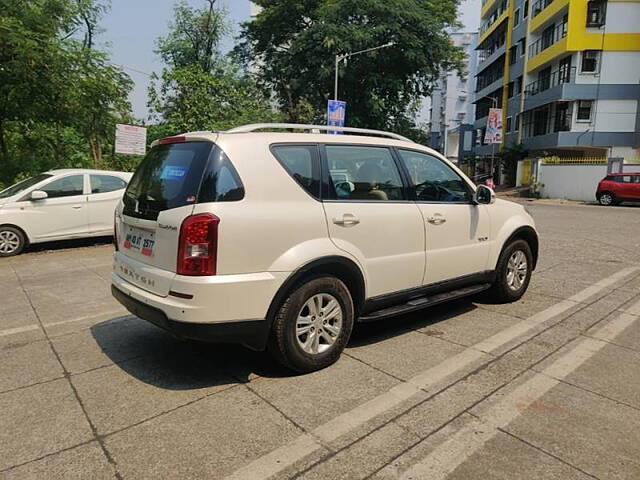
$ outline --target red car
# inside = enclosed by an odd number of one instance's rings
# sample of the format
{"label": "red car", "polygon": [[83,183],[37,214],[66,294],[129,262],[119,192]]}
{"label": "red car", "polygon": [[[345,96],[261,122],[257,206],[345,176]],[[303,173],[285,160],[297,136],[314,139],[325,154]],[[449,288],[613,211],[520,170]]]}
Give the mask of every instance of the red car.
{"label": "red car", "polygon": [[633,173],[615,173],[609,174],[599,183],[596,195],[598,202],[602,205],[607,206],[619,204],[624,201],[629,201],[640,202],[640,171]]}

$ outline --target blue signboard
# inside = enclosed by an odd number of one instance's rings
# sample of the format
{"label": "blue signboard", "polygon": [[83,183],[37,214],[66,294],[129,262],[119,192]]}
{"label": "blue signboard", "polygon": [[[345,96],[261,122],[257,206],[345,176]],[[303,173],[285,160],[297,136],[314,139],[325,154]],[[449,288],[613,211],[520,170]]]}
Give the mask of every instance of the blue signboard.
{"label": "blue signboard", "polygon": [[[343,127],[345,123],[346,111],[346,102],[337,100],[328,100],[327,117],[327,126],[336,126]],[[341,134],[343,131],[337,131],[329,130],[328,133],[331,134]]]}

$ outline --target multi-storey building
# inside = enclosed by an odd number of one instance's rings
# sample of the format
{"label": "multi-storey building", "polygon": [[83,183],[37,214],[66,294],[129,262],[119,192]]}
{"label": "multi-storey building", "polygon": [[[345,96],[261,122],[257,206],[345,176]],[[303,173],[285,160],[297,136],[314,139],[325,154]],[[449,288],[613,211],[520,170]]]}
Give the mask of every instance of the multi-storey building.
{"label": "multi-storey building", "polygon": [[[503,145],[521,143],[534,154],[545,152],[562,156],[594,156],[639,157],[640,151],[640,0],[484,0],[481,12],[481,27],[478,41],[479,59],[475,94],[476,112],[474,125],[483,139],[489,110],[493,105],[503,109]],[[477,155],[491,155],[492,145],[477,145]]]}
{"label": "multi-storey building", "polygon": [[463,78],[455,72],[443,72],[436,85],[430,98],[429,111],[428,115],[431,135],[429,144],[455,161],[466,153],[472,153],[474,131],[473,127],[475,106],[473,102],[473,87],[475,79],[477,62],[477,32],[456,32],[450,34],[451,42],[455,45],[461,47],[467,56],[467,63],[468,67]]}

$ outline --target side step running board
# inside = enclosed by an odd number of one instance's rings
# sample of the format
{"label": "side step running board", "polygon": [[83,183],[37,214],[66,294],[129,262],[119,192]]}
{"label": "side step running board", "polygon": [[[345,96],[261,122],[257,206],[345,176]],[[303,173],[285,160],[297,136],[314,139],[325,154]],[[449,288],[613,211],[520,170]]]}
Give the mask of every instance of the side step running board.
{"label": "side step running board", "polygon": [[476,294],[490,288],[492,284],[486,283],[462,288],[429,296],[420,297],[412,299],[402,304],[371,312],[358,318],[357,322],[370,322],[380,320],[387,318],[412,312],[453,300]]}

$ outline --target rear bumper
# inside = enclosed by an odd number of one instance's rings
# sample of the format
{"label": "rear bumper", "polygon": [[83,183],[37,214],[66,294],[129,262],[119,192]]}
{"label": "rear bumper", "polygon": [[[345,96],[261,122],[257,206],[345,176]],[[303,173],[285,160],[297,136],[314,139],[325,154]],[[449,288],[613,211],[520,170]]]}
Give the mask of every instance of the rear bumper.
{"label": "rear bumper", "polygon": [[188,339],[218,343],[239,343],[255,350],[265,350],[269,332],[269,323],[265,320],[254,320],[217,323],[189,323],[172,320],[161,310],[143,302],[124,292],[112,285],[112,295],[132,314],[153,324],[169,332],[180,339]]}

